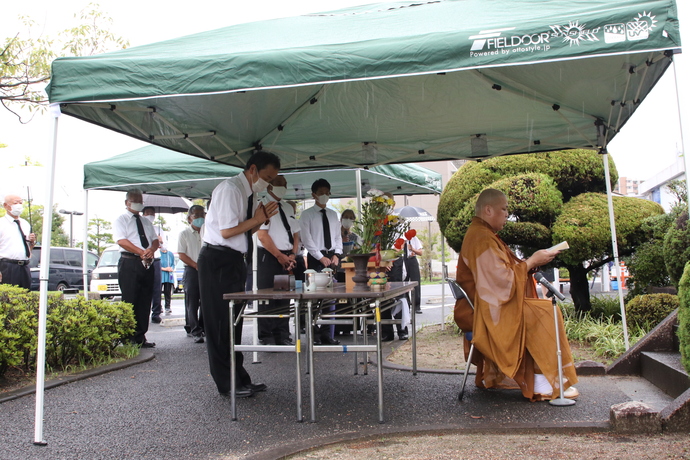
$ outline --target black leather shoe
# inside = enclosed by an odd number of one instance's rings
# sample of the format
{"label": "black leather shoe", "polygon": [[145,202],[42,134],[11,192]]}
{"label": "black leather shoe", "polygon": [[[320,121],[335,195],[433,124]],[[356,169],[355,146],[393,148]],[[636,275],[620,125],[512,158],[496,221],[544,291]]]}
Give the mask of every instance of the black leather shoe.
{"label": "black leather shoe", "polygon": [[266,391],[267,387],[268,386],[262,383],[254,384],[252,383],[245,386],[254,392],[261,392]]}
{"label": "black leather shoe", "polygon": [[281,340],[276,340],[276,345],[287,345],[291,346],[295,344],[289,339],[283,339]]}
{"label": "black leather shoe", "polygon": [[417,314],[421,314],[423,313],[421,309],[420,307],[420,309],[416,309],[415,312]]}
{"label": "black leather shoe", "polygon": [[146,341],[141,344],[141,348],[155,348],[155,343]]}
{"label": "black leather shoe", "polygon": [[236,387],[235,394],[236,398],[241,398],[250,397],[254,395],[254,391],[252,389],[245,386],[239,386],[241,387]]}
{"label": "black leather shoe", "polygon": [[383,342],[387,342],[395,340],[394,339],[394,335],[390,334],[392,335],[386,335],[381,337],[381,341]]}
{"label": "black leather shoe", "polygon": [[314,345],[321,345],[322,343],[321,339],[319,338],[315,338],[313,342]]}
{"label": "black leather shoe", "polygon": [[161,319],[160,316],[152,316],[151,318],[151,322],[154,323],[161,323]]}
{"label": "black leather shoe", "polygon": [[323,337],[321,338],[321,342],[322,344],[331,345],[339,345],[340,343],[340,341],[336,339],[332,339],[329,337]]}
{"label": "black leather shoe", "polygon": [[404,340],[408,340],[408,334],[402,334],[398,336],[399,340],[403,341]]}
{"label": "black leather shoe", "polygon": [[200,336],[198,336],[194,338],[194,343],[198,343],[200,344],[205,342],[204,337]]}

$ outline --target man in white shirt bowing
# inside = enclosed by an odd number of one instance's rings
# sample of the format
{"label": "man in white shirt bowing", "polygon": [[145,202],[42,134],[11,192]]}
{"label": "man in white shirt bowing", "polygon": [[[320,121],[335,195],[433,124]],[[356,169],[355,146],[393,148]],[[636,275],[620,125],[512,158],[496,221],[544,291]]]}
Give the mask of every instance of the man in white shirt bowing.
{"label": "man in white shirt bowing", "polygon": [[[296,258],[301,256],[299,252],[300,242],[299,225],[295,219],[293,207],[282,200],[287,192],[287,182],[284,176],[278,175],[269,185],[267,189],[269,199],[278,203],[278,213],[272,217],[267,225],[262,225],[258,233],[258,246],[257,250],[258,272],[257,284],[259,289],[274,287],[274,275],[286,275],[292,272],[296,265]],[[258,318],[258,337],[264,344],[291,345],[289,326],[289,315],[282,318]],[[259,303],[259,312],[282,306],[286,307],[290,305],[290,300],[272,300],[265,304]]]}
{"label": "man in white shirt bowing", "polygon": [[[335,271],[339,263],[339,258],[342,254],[343,246],[341,232],[341,225],[337,213],[332,209],[326,208],[330,195],[331,186],[328,181],[322,178],[315,181],[311,186],[312,196],[316,202],[314,206],[303,211],[300,218],[300,232],[304,245],[308,252],[307,259],[307,267],[320,272],[323,268],[330,267]],[[315,334],[314,340],[315,344],[339,344],[339,341],[334,339],[334,326],[323,325],[319,334]]]}
{"label": "man in white shirt bowing", "polygon": [[122,294],[122,301],[132,304],[136,322],[136,327],[132,342],[140,345],[144,348],[154,348],[156,343],[148,342],[145,335],[148,330],[149,314],[153,293],[154,272],[153,265],[154,254],[159,246],[159,241],[151,222],[139,215],[143,209],[142,191],[132,190],[127,192],[125,203],[127,211],[116,219],[113,226],[113,238],[120,247],[120,259],[118,263],[118,279]]}
{"label": "man in white shirt bowing", "polygon": [[[205,222],[204,242],[197,261],[202,312],[211,374],[220,394],[226,395],[230,392],[231,380],[230,344],[229,329],[230,325],[229,302],[222,297],[226,293],[245,291],[247,273],[246,260],[251,257],[251,234],[278,212],[277,202],[256,203],[255,194],[263,191],[279,173],[280,159],[274,154],[260,151],[254,154],[248,161],[243,172],[220,183],[214,190]],[[243,354],[236,351],[236,397],[247,397],[266,389],[265,384],[253,384],[249,375],[243,365]],[[235,326],[236,345],[241,343],[243,323],[241,319]],[[235,308],[235,315],[241,309]]]}

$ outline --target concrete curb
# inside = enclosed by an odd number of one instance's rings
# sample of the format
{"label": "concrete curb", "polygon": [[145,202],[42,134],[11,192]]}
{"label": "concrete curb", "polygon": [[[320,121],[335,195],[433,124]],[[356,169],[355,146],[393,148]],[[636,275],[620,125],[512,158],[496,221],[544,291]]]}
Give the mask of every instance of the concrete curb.
{"label": "concrete curb", "polygon": [[[86,379],[113,371],[122,369],[152,360],[156,356],[152,350],[141,350],[138,356],[127,360],[86,370],[78,373],[61,377],[45,382],[45,389],[51,389],[59,386],[77,381]],[[9,401],[36,393],[36,385],[28,385],[28,386],[7,392],[0,396],[0,404]]]}
{"label": "concrete curb", "polygon": [[554,434],[559,433],[584,433],[607,432],[612,431],[609,422],[571,422],[555,423],[540,424],[513,424],[503,425],[497,424],[479,428],[470,428],[454,425],[430,425],[423,427],[400,428],[392,427],[379,429],[364,435],[360,432],[352,432],[306,441],[296,442],[245,457],[250,460],[269,460],[282,459],[288,456],[349,442],[355,440],[359,442],[376,439],[381,436],[397,437],[442,435],[462,433],[467,434],[479,434],[489,432],[493,434],[525,434],[536,433],[543,434],[550,433]]}

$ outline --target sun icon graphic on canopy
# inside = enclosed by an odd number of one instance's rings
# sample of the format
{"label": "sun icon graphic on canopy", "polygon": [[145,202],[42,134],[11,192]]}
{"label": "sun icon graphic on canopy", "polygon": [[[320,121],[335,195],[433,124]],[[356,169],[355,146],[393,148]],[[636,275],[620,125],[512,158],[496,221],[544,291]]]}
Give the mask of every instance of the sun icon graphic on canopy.
{"label": "sun icon graphic on canopy", "polygon": [[656,25],[658,21],[655,18],[651,11],[649,13],[643,10],[643,13],[639,13],[635,20],[635,21],[642,22],[646,23],[646,30],[651,31]]}
{"label": "sun icon graphic on canopy", "polygon": [[561,34],[562,32],[564,42],[568,42],[570,46],[579,45],[581,40],[584,38],[584,30],[585,24],[580,25],[578,21],[570,21],[568,26],[561,26]]}

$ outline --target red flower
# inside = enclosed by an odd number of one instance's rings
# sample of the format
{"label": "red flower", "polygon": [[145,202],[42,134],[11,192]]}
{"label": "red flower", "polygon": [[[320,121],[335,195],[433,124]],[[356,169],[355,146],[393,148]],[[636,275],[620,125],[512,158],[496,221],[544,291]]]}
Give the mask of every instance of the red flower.
{"label": "red flower", "polygon": [[406,232],[405,233],[405,238],[408,240],[410,240],[416,236],[416,231],[415,229],[411,229]]}
{"label": "red flower", "polygon": [[378,231],[373,234],[376,236],[380,236],[382,233],[382,231]]}
{"label": "red flower", "polygon": [[396,250],[400,250],[404,244],[405,242],[405,240],[401,238],[398,238],[394,244],[394,247]]}

